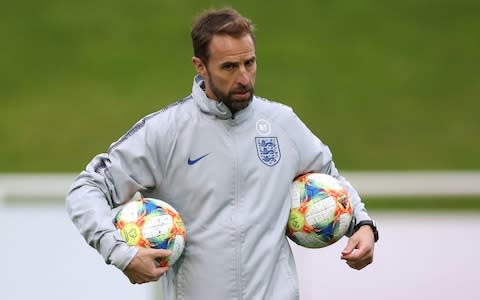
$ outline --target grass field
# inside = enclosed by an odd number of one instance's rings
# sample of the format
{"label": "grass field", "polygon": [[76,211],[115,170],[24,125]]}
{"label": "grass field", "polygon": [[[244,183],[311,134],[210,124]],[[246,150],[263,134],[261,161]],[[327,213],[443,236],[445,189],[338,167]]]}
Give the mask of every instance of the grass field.
{"label": "grass field", "polygon": [[257,94],[291,105],[300,116],[333,151],[338,167],[349,170],[412,170],[479,169],[480,127],[480,76],[480,41],[477,30],[480,26],[480,2],[475,0],[444,1],[353,1],[208,1],[149,1],[121,2],[109,0],[75,2],[55,0],[43,1],[26,0],[3,3],[0,10],[0,33],[5,41],[0,52],[0,172],[78,172],[95,153],[102,152],[134,123],[144,115],[189,94],[193,75],[189,29],[192,17],[200,10],[229,4],[254,20],[257,30],[257,51],[258,61]]}

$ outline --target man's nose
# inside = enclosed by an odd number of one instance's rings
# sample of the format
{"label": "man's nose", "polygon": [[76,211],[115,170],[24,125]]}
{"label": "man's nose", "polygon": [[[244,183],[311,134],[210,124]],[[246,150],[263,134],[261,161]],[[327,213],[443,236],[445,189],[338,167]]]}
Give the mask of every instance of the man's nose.
{"label": "man's nose", "polygon": [[241,66],[239,69],[239,73],[237,79],[238,83],[239,83],[243,85],[248,85],[250,82],[250,75],[248,71],[245,67],[246,66]]}

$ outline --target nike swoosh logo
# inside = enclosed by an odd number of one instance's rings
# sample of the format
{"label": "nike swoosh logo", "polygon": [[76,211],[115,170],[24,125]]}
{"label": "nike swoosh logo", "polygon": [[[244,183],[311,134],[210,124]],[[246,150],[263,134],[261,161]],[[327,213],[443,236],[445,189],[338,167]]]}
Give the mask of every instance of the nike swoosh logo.
{"label": "nike swoosh logo", "polygon": [[208,154],[204,154],[204,155],[197,158],[193,160],[189,159],[191,158],[189,156],[187,163],[189,164],[187,165],[192,165],[196,163],[211,153],[206,153]]}

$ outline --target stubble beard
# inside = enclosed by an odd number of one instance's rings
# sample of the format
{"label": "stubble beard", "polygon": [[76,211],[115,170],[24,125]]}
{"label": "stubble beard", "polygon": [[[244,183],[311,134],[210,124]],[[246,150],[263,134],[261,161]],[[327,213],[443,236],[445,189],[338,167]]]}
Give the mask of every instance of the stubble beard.
{"label": "stubble beard", "polygon": [[[210,89],[217,99],[219,101],[223,102],[230,110],[234,114],[239,111],[245,109],[251,102],[253,98],[254,92],[254,86],[246,86],[242,85],[230,90],[227,94],[223,92],[215,85],[210,76],[209,84]],[[250,95],[248,99],[242,100],[236,100],[232,97],[238,93],[244,93],[248,92]]]}

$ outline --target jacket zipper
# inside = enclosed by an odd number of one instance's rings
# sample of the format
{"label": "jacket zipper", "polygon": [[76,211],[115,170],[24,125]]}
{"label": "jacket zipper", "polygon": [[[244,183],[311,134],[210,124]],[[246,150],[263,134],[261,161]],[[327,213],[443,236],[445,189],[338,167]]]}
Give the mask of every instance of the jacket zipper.
{"label": "jacket zipper", "polygon": [[241,233],[241,221],[240,214],[241,210],[240,207],[240,203],[238,195],[239,179],[238,158],[238,154],[235,141],[235,135],[233,131],[235,127],[235,120],[233,116],[232,117],[229,123],[230,123],[230,128],[229,128],[232,145],[233,154],[234,158],[234,199],[234,212],[233,219],[234,217],[235,239],[235,274],[237,289],[237,295],[236,299],[241,300],[243,299],[243,285],[241,275],[241,244],[242,238]]}

